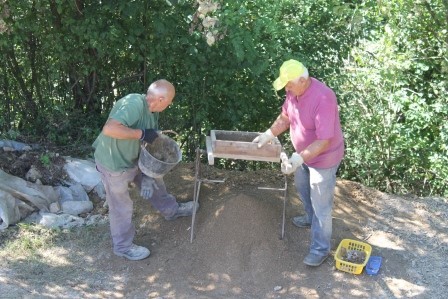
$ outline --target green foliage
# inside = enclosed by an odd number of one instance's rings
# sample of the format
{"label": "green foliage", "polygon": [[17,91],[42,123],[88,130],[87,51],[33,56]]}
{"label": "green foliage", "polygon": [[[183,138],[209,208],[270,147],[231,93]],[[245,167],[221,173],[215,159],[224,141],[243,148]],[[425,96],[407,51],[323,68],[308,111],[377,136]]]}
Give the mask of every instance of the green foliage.
{"label": "green foliage", "polygon": [[50,156],[47,154],[42,154],[40,158],[40,162],[41,162],[43,166],[48,167],[49,167],[51,163]]}
{"label": "green foliage", "polygon": [[[128,93],[141,92],[155,79],[166,78],[176,85],[176,103],[162,114],[160,128],[178,131],[185,159],[194,160],[196,147],[205,148],[205,137],[211,129],[250,131],[264,131],[279,114],[284,92],[275,93],[271,84],[278,75],[278,68],[285,59],[294,58],[302,60],[313,76],[324,81],[337,92],[341,107],[341,115],[347,143],[347,154],[340,171],[342,176],[386,191],[446,194],[447,160],[447,40],[447,3],[441,0],[409,1],[266,0],[220,1],[220,7],[208,14],[219,21],[209,30],[217,39],[208,45],[203,20],[198,18],[196,0],[170,2],[165,0],[149,1],[31,1],[0,1],[0,62],[4,67],[0,72],[0,127],[2,132],[13,131],[42,138],[60,146],[75,147],[93,142],[115,101]],[[220,162],[222,167],[257,169],[264,166],[260,163],[237,161]],[[290,153],[291,147],[286,134],[279,137]]]}
{"label": "green foliage", "polygon": [[10,131],[3,133],[4,132],[0,132],[0,137],[6,139],[15,140],[20,136],[20,132],[12,129],[8,130]]}
{"label": "green foliage", "polygon": [[379,8],[378,18],[380,27],[360,42],[359,46],[352,49],[350,58],[346,60],[343,75],[333,80],[338,86],[343,99],[341,106],[347,143],[347,153],[342,172],[343,177],[353,179],[388,192],[412,192],[419,195],[432,194],[447,195],[448,159],[446,125],[448,117],[447,95],[447,61],[446,34],[446,23],[444,19],[448,14],[445,9],[444,15],[442,1],[404,1],[400,2],[383,3]]}

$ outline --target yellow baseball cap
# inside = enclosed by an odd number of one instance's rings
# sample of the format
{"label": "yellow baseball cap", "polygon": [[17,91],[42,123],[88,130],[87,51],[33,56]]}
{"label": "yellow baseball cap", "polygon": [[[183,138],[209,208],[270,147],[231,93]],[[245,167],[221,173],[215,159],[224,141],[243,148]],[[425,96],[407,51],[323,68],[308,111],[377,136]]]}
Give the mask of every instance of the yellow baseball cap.
{"label": "yellow baseball cap", "polygon": [[276,90],[280,90],[285,87],[288,82],[297,78],[301,76],[306,70],[306,69],[302,63],[296,60],[292,59],[285,61],[280,68],[280,76],[273,82],[273,86]]}

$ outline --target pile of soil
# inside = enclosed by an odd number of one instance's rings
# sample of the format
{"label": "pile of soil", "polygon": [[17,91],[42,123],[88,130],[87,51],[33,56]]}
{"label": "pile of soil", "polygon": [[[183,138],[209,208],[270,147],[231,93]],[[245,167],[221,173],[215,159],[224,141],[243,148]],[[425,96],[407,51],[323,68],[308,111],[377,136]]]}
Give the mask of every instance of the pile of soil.
{"label": "pile of soil", "polygon": [[39,179],[42,184],[52,186],[61,185],[67,179],[67,175],[63,168],[66,162],[64,158],[57,153],[37,151],[26,151],[22,152],[16,151],[4,151],[0,148],[0,169],[12,175],[25,179],[27,174],[31,168],[35,168],[41,175]]}

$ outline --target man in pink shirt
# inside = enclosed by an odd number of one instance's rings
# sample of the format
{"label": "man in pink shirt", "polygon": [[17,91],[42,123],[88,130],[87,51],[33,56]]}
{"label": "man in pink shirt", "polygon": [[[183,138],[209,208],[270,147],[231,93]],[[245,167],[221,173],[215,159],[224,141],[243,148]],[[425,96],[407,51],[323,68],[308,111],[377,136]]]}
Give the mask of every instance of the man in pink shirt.
{"label": "man in pink shirt", "polygon": [[302,261],[309,266],[319,266],[329,255],[331,248],[333,195],[336,183],[336,173],[344,154],[344,142],[339,117],[338,106],[335,93],[323,83],[314,78],[309,77],[307,69],[299,61],[291,59],[283,63],[280,69],[280,76],[274,81],[273,85],[276,90],[286,89],[286,98],[280,114],[269,129],[253,140],[261,147],[280,134],[289,129],[292,143],[295,151],[290,158],[282,159],[281,169],[283,173],[296,175],[294,179],[296,188],[304,207],[305,215],[293,217],[293,223],[299,227],[311,227],[311,242],[309,254]]}

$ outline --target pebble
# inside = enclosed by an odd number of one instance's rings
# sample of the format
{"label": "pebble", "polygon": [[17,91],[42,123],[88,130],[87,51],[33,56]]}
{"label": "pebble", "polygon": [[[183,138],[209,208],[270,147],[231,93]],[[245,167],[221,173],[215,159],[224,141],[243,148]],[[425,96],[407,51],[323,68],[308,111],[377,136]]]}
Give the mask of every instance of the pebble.
{"label": "pebble", "polygon": [[278,292],[279,291],[282,289],[282,286],[275,286],[274,289],[274,291]]}

